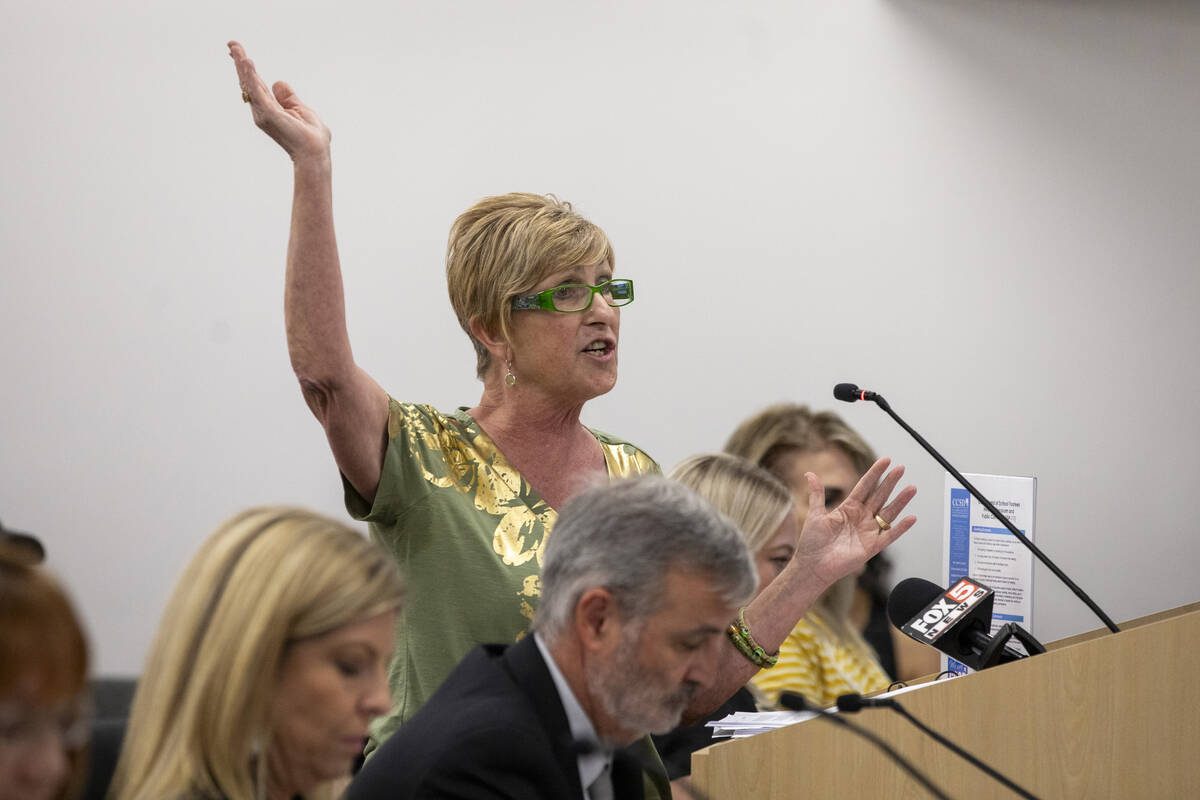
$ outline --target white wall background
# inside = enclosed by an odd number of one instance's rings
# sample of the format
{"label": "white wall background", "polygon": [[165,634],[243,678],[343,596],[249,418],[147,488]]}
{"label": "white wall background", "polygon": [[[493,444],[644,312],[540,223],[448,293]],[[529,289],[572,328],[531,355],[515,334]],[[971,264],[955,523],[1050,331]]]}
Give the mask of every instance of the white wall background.
{"label": "white wall background", "polygon": [[[1038,475],[1040,541],[1116,619],[1126,619],[1199,599],[1197,526],[1200,257],[1200,6],[1163,0],[824,0],[611,3],[525,2],[22,3],[6,0],[0,34],[0,326],[0,519],[41,535],[87,618],[101,674],[137,672],[171,585],[194,548],[223,519],[251,503],[301,503],[342,515],[336,469],[291,377],[284,345],[281,287],[290,198],[289,161],[250,121],[223,43],[239,37],[268,80],[288,79],[334,130],[335,194],[353,340],[359,360],[396,395],[449,408],[478,400],[471,350],[447,306],[442,269],[443,240],[454,216],[481,196],[513,190],[552,192],[571,200],[612,235],[621,274],[637,278],[639,301],[624,314],[620,386],[588,408],[587,422],[640,443],[666,466],[693,452],[717,449],[740,418],[779,399],[831,406],[830,386],[846,379],[877,389],[965,471]],[[942,471],[878,410],[862,404],[838,409],[882,451],[910,465],[921,523],[896,549],[897,576],[939,577]],[[1047,641],[1100,625],[1089,611],[1039,567],[1034,630]]]}

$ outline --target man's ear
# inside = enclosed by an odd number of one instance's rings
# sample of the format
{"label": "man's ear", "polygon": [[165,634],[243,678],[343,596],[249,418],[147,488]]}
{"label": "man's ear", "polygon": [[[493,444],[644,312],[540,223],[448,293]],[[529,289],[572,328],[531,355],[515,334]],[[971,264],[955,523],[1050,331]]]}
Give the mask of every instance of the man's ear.
{"label": "man's ear", "polygon": [[574,620],[574,627],[584,650],[606,650],[619,638],[621,618],[612,592],[603,587],[593,587],[580,596],[575,607]]}
{"label": "man's ear", "polygon": [[468,327],[471,333],[489,352],[495,362],[504,364],[512,360],[512,349],[507,340],[501,338],[487,330],[478,316],[468,320]]}

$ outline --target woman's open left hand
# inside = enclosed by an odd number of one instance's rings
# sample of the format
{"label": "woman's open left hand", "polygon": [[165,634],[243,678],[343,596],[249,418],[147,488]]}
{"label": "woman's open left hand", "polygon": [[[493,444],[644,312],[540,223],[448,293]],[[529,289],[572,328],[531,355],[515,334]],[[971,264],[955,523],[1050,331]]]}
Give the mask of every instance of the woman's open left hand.
{"label": "woman's open left hand", "polygon": [[277,82],[270,88],[258,74],[252,61],[247,57],[243,47],[237,41],[229,41],[229,54],[234,60],[244,98],[250,104],[255,124],[279,144],[294,161],[309,157],[328,158],[331,133],[314,111],[302,103],[287,83]]}
{"label": "woman's open left hand", "polygon": [[[794,558],[826,586],[858,569],[870,558],[897,539],[914,525],[917,517],[911,515],[899,520],[899,515],[916,494],[916,487],[909,485],[888,501],[904,472],[904,466],[898,466],[888,471],[890,460],[882,457],[865,473],[842,503],[831,511],[825,508],[823,484],[814,473],[806,473],[809,489],[809,509]],[[877,515],[891,527],[886,530],[875,520]]]}

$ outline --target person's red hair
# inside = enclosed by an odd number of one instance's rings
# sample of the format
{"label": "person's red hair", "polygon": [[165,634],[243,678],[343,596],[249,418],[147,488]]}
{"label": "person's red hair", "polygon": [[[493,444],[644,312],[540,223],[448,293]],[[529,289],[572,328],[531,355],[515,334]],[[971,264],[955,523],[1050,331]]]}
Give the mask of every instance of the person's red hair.
{"label": "person's red hair", "polygon": [[[0,702],[16,701],[45,709],[57,709],[80,702],[86,690],[88,663],[87,643],[71,603],[56,582],[40,568],[30,565],[27,558],[0,544]],[[86,748],[78,748],[68,753],[71,769],[60,798],[72,797],[84,779]]]}

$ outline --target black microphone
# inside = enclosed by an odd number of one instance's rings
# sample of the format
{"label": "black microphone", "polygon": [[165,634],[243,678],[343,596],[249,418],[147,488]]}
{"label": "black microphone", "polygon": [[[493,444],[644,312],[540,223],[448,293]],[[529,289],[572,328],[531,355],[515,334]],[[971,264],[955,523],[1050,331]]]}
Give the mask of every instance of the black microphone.
{"label": "black microphone", "polygon": [[855,384],[841,383],[834,387],[834,398],[848,402],[854,402],[860,399],[873,401],[899,424],[1011,533],[1082,601],[1096,614],[1110,631],[1116,633],[1120,630],[1107,614],[1048,557],[984,496],[976,488],[918,433],[894,412],[886,400],[879,394],[866,390],[860,390]]}
{"label": "black microphone", "polygon": [[[1045,648],[1027,632],[1011,623],[1002,627],[995,637],[990,634],[994,591],[969,576],[961,579],[948,590],[921,578],[908,578],[898,583],[888,598],[887,613],[892,625],[914,640],[933,647],[973,669],[978,670],[1045,652]],[[1009,647],[1006,642],[1015,636],[1026,648],[1027,653]]]}
{"label": "black microphone", "polygon": [[857,712],[864,708],[883,707],[894,707],[898,702],[890,698],[870,698],[857,694],[842,694],[837,699],[836,704],[839,711],[852,713]]}
{"label": "black microphone", "polygon": [[876,734],[852,723],[838,715],[809,703],[801,694],[784,690],[779,696],[778,705],[789,710],[811,712],[830,722],[838,725],[866,739],[882,751],[933,795],[941,800],[949,800],[948,796],[943,792],[926,776]]}
{"label": "black microphone", "polygon": [[924,733],[991,777],[1023,797],[1033,800],[1037,798],[1008,778],[944,736],[926,725],[909,713],[897,700],[890,698],[865,698],[858,694],[846,694],[838,697],[837,706],[840,711],[853,713],[867,707],[882,707],[891,708]]}
{"label": "black microphone", "polygon": [[836,399],[848,402],[856,402],[860,400],[865,400],[874,401],[878,399],[876,393],[866,390],[860,390],[857,385],[850,383],[839,383],[834,388],[834,395]]}

